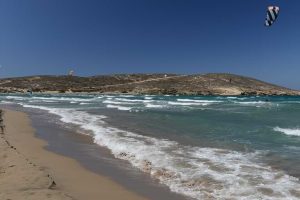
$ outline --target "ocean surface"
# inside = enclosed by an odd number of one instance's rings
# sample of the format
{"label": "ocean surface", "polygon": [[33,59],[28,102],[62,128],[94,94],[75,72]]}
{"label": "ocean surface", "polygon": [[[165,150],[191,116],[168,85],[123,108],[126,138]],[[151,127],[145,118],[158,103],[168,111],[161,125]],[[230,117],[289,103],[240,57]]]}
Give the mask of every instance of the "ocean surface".
{"label": "ocean surface", "polygon": [[258,96],[242,97],[232,97],[174,96],[163,96],[147,95],[141,96],[123,95],[20,95],[7,94],[0,96],[1,105],[17,105],[27,109],[36,110],[57,116],[58,121],[66,126],[73,127],[74,134],[86,134],[92,137],[95,144],[108,149],[115,158],[124,160],[132,165],[132,167],[150,175],[152,179],[156,180],[167,187],[173,192],[184,195],[189,198],[202,199],[300,199],[300,97],[262,97]]}

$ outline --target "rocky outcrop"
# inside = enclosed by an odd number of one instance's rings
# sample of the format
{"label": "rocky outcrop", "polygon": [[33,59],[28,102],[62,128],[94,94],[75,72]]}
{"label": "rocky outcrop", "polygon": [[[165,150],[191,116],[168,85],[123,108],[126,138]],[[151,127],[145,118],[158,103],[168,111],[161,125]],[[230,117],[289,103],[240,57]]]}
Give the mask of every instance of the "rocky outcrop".
{"label": "rocky outcrop", "polygon": [[217,73],[213,74],[186,75],[166,74],[128,74],[86,77],[64,76],[39,76],[12,78],[4,79],[0,80],[0,92],[4,93],[9,92],[27,92],[27,90],[31,90],[34,92],[43,92],[47,93],[51,92],[62,93],[83,92],[88,93],[122,93],[145,94],[165,94],[174,95],[178,94],[183,95],[300,95],[299,91],[293,90],[275,85],[251,78],[232,74],[220,74]]}

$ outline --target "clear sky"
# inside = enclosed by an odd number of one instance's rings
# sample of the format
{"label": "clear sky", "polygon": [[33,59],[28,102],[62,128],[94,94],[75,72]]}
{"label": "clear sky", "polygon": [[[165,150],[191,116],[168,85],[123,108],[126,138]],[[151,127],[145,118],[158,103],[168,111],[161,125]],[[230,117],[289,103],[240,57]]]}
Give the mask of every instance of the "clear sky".
{"label": "clear sky", "polygon": [[[149,0],[4,0],[0,0],[0,77],[18,76],[44,74],[65,74],[72,68],[77,75],[85,76],[99,74],[126,73],[146,73],[159,72],[182,73],[186,74],[195,73],[221,72],[234,73],[258,78],[267,81],[293,88],[300,89],[300,16],[299,12],[300,0]],[[280,5],[280,14],[275,24],[270,29],[263,26],[266,13],[266,8],[270,5]]]}

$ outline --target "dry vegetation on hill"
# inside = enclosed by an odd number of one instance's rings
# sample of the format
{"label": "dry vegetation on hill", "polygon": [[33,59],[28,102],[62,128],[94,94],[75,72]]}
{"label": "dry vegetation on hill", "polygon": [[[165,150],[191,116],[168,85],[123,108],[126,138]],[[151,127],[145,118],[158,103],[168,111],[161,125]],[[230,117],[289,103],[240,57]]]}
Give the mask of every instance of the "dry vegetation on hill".
{"label": "dry vegetation on hill", "polygon": [[34,92],[55,92],[59,93],[78,92],[112,93],[123,93],[146,94],[176,94],[199,95],[300,95],[300,92],[271,84],[251,78],[230,74],[214,74],[185,75],[167,74],[133,74],[107,75],[87,77],[67,76],[37,76],[0,79],[0,92],[26,92],[31,89]]}

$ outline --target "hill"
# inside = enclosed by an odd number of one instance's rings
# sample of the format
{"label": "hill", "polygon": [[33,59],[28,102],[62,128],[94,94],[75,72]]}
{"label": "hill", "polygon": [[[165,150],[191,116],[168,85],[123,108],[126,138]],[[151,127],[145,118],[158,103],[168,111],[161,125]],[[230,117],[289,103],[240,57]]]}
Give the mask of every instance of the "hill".
{"label": "hill", "polygon": [[23,77],[0,79],[0,92],[4,93],[13,92],[26,92],[31,89],[33,92],[54,93],[70,93],[74,92],[97,93],[122,93],[145,94],[169,94],[173,95],[177,94],[184,95],[300,95],[300,91],[293,90],[265,82],[252,78],[230,74],[213,73],[209,74],[189,75],[163,74],[129,74],[107,75],[87,77],[67,76],[37,76]]}

